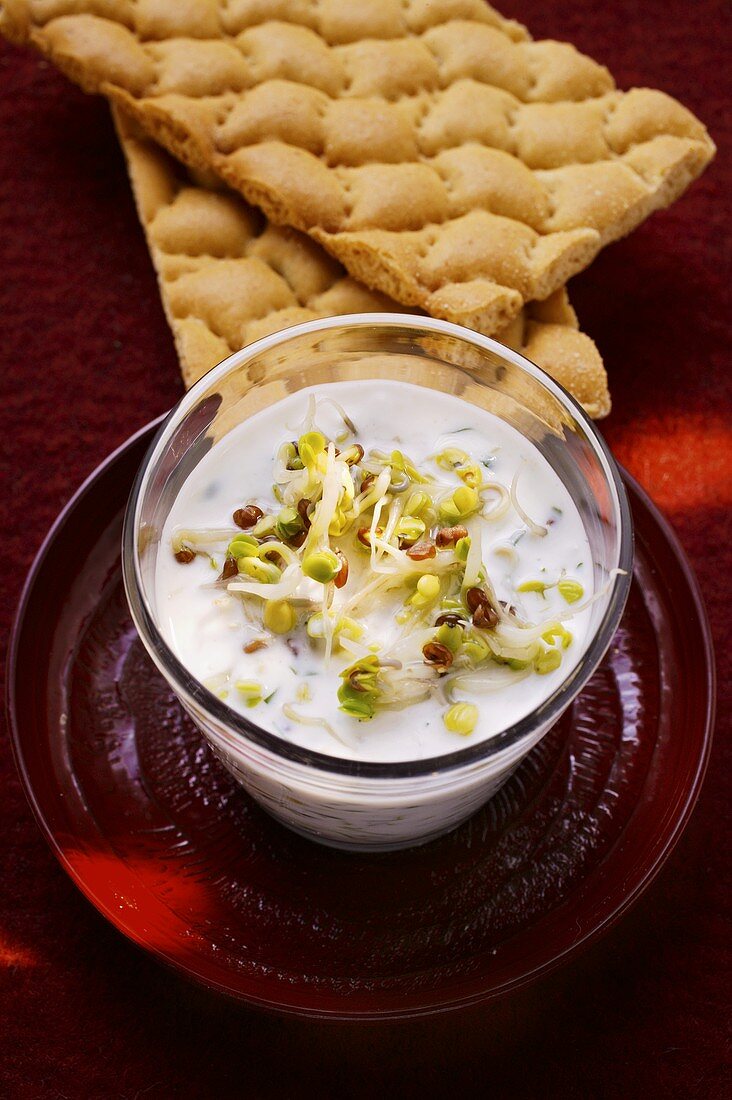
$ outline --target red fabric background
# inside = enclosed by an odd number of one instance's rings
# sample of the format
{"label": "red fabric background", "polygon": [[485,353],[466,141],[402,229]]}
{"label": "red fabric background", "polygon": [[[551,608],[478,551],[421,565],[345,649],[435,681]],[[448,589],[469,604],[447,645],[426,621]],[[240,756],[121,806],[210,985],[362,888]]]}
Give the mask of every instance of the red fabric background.
{"label": "red fabric background", "polygon": [[[11,761],[7,737],[0,744],[0,1093],[13,1097],[367,1096],[386,1086],[390,1095],[482,1094],[560,1097],[722,1097],[728,993],[729,877],[729,750],[732,455],[732,399],[728,359],[729,251],[724,245],[726,192],[732,179],[723,111],[728,83],[723,47],[730,30],[720,0],[503,1],[502,10],[527,22],[535,34],[567,38],[610,66],[621,86],[649,84],[676,94],[705,120],[721,148],[720,157],[681,202],[608,250],[573,285],[573,301],[606,358],[615,406],[603,429],[616,453],[672,518],[702,582],[715,632],[720,671],[720,722],[710,770],[693,823],[661,877],[630,915],[589,953],[548,980],[491,1009],[403,1025],[346,1027],[284,1020],[255,1013],[188,986],[144,956],[106,925],[60,870],[32,820]],[[0,553],[2,557],[2,627],[9,625],[24,575],[52,519],[84,476],[135,429],[168,407],[181,392],[174,351],[104,102],[86,98],[35,55],[3,47],[0,53],[0,209],[1,441],[4,465]]]}

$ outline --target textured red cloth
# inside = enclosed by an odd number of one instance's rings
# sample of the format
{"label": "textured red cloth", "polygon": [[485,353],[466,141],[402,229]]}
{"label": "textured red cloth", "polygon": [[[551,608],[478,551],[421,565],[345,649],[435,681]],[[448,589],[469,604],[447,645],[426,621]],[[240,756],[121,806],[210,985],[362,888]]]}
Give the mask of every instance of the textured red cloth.
{"label": "textured red cloth", "polygon": [[[594,336],[607,362],[615,406],[603,429],[616,453],[672,518],[702,582],[716,636],[720,676],[720,722],[710,770],[693,822],[667,868],[633,912],[594,949],[556,975],[492,1008],[404,1025],[340,1026],[283,1020],[248,1010],[188,986],[137,951],[100,918],[63,874],[34,824],[12,764],[6,737],[0,743],[0,1092],[11,1097],[95,1097],[368,1096],[385,1087],[390,1095],[510,1095],[514,1097],[722,1097],[730,979],[725,951],[729,916],[728,840],[730,665],[732,423],[724,202],[732,177],[725,153],[728,15],[721,0],[560,0],[503,0],[501,10],[526,22],[537,36],[565,38],[609,65],[621,84],[661,87],[684,101],[707,123],[723,153],[683,200],[604,253],[573,285],[572,296],[586,330]],[[49,524],[83,477],[132,431],[168,407],[181,391],[173,347],[104,102],[85,97],[34,54],[3,48],[0,54],[0,311],[2,370],[1,439],[3,461],[1,626],[7,627],[27,568]]]}

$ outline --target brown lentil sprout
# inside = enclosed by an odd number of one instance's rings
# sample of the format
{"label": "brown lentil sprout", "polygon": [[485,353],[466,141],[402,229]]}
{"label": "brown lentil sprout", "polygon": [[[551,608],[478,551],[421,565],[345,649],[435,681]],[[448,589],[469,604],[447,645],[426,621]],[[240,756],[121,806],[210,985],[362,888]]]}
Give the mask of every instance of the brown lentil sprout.
{"label": "brown lentil sprout", "polygon": [[340,589],[346,584],[349,572],[349,567],[348,562],[344,554],[339,549],[335,549],[335,553],[341,563],[341,568],[334,578],[333,582],[336,588]]}
{"label": "brown lentil sprout", "polygon": [[362,493],[367,492],[371,488],[373,484],[376,479],[375,475],[371,473],[367,473],[362,477],[360,489]]}
{"label": "brown lentil sprout", "polygon": [[356,454],[353,458],[348,460],[348,465],[358,465],[362,460],[364,456],[364,450],[362,446],[358,444],[354,444],[353,447],[355,448]]}
{"label": "brown lentil sprout", "polygon": [[487,595],[483,589],[476,587],[472,587],[466,591],[465,599],[467,607],[471,614],[475,612],[478,607],[489,602]]}
{"label": "brown lentil sprout", "polygon": [[443,549],[456,544],[459,539],[467,537],[468,533],[467,528],[463,525],[457,525],[452,527],[444,527],[439,529],[436,535],[436,543],[438,548]]}
{"label": "brown lentil sprout", "polygon": [[450,627],[461,626],[465,624],[465,618],[458,613],[454,612],[444,612],[435,621],[435,626],[439,626],[446,625]]}
{"label": "brown lentil sprout", "polygon": [[238,569],[236,560],[232,557],[227,557],[225,561],[220,575],[218,580],[225,581],[230,579],[238,574]]}
{"label": "brown lentil sprout", "polygon": [[233,514],[233,520],[236,525],[242,529],[247,529],[252,527],[263,517],[264,513],[258,506],[250,504],[243,508],[236,510]]}
{"label": "brown lentil sprout", "polygon": [[406,550],[406,554],[411,560],[418,561],[422,561],[436,557],[436,549],[434,543],[420,542]]}
{"label": "brown lentil sprout", "polygon": [[243,651],[246,653],[252,653],[267,647],[267,642],[263,639],[259,638],[251,641],[243,646]]}
{"label": "brown lentil sprout", "polygon": [[[357,536],[358,541],[363,545],[369,548],[371,547],[371,543],[370,539],[371,531],[370,527],[365,526],[358,529]],[[379,538],[383,533],[383,528],[377,525],[376,533]]]}
{"label": "brown lentil sprout", "polygon": [[188,564],[192,562],[196,556],[195,552],[191,549],[187,547],[183,547],[179,551],[175,553],[175,557],[178,562],[182,564]]}
{"label": "brown lentil sprout", "polygon": [[474,625],[480,628],[489,629],[495,626],[498,621],[498,615],[494,609],[489,603],[485,603],[478,606],[473,614],[472,619]]}
{"label": "brown lentil sprout", "polygon": [[276,537],[263,539],[260,551],[261,557],[283,569],[286,563],[282,556],[277,549],[273,548],[267,552],[266,545],[269,542],[277,542]]}
{"label": "brown lentil sprout", "polygon": [[425,663],[429,664],[439,672],[444,672],[452,665],[453,659],[453,655],[450,649],[440,642],[432,641],[426,643],[422,650]]}

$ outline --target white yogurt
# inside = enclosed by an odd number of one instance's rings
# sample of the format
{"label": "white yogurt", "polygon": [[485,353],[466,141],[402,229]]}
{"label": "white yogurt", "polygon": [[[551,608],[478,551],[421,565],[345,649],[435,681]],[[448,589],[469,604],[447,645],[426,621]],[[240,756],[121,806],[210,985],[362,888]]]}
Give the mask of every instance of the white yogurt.
{"label": "white yogurt", "polygon": [[[238,426],[206,455],[183,486],[168,517],[163,533],[156,574],[156,610],[160,631],[191,673],[252,721],[291,742],[325,754],[367,761],[406,761],[442,755],[492,737],[531,712],[557,688],[578,661],[586,645],[590,610],[573,611],[555,586],[543,593],[515,591],[526,581],[539,580],[550,586],[565,576],[581,583],[584,603],[592,594],[592,563],[588,540],[579,513],[562,482],[532,443],[495,416],[458,398],[410,384],[380,380],[327,384],[293,394]],[[363,723],[337,709],[341,670],[353,661],[353,655],[337,650],[326,665],[321,644],[310,641],[301,627],[289,637],[268,635],[266,647],[247,654],[244,644],[263,634],[258,598],[244,600],[213,585],[218,573],[204,554],[185,566],[177,562],[169,546],[179,528],[220,528],[234,531],[232,512],[251,502],[270,512],[279,509],[272,493],[273,460],[280,444],[298,436],[312,392],[318,401],[317,426],[331,439],[343,431],[343,422],[333,406],[319,403],[330,397],[344,407],[359,431],[342,446],[357,442],[366,450],[403,451],[419,466],[432,466],[430,457],[448,447],[459,447],[485,468],[486,477],[510,486],[518,471],[517,494],[523,510],[547,531],[543,536],[532,533],[512,506],[500,520],[473,519],[471,535],[481,537],[483,561],[498,597],[515,607],[522,618],[535,622],[555,618],[564,622],[572,637],[559,668],[542,676],[534,671],[488,695],[456,692],[456,698],[477,704],[478,722],[468,738],[449,731],[442,720],[448,703],[437,693],[402,710],[379,712]],[[402,607],[403,593],[396,600],[382,599],[358,617],[385,652],[396,642],[402,629],[394,614]],[[259,681],[265,700],[250,708],[235,686],[238,681]],[[283,705],[294,707],[304,717],[324,717],[333,729],[297,723],[283,713]],[[354,561],[349,583],[334,594],[334,612],[348,602],[360,563]],[[454,474],[439,470],[441,479],[458,487],[461,483]],[[219,570],[224,560],[225,540],[213,556]]]}

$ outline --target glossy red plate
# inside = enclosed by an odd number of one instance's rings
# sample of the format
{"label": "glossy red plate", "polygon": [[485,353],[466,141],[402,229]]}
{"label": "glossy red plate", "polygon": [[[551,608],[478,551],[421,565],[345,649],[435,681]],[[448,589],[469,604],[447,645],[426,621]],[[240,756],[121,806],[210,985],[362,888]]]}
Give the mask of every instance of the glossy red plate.
{"label": "glossy red plate", "polygon": [[50,532],[27,581],[11,644],[9,706],[18,765],[37,819],[63,866],[95,906],[128,937],[188,975],[227,993],[282,1011],[343,1018],[405,1016],[442,1010],[493,998],[557,965],[611,924],[647,886],[676,841],[696,800],[708,756],[714,694],[710,631],[694,578],[670,528],[635,483],[628,479],[638,544],[635,580],[621,628],[603,664],[580,697],[493,800],[455,833],[420,849],[384,855],[346,854],[312,844],[279,826],[254,805],[219,765],[147,657],[130,621],[121,582],[119,551],[122,514],[132,480],[156,425],[151,425],[111,456],[75,495]]}

